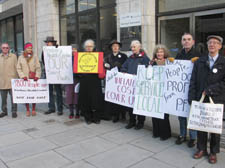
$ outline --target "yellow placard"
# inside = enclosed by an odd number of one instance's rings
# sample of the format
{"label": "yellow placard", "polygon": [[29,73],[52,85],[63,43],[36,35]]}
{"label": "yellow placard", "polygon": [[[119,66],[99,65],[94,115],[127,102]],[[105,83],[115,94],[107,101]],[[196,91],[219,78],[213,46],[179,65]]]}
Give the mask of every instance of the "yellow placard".
{"label": "yellow placard", "polygon": [[78,55],[78,67],[77,72],[80,73],[98,73],[99,56],[99,53],[97,52],[79,52]]}

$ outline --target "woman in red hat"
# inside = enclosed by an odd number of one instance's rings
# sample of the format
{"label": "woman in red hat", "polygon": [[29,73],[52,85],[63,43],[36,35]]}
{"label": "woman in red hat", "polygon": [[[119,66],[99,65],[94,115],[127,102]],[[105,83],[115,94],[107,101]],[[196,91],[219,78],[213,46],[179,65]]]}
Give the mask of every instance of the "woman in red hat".
{"label": "woman in red hat", "polygon": [[[34,79],[32,80],[36,81],[40,78],[41,74],[41,67],[39,62],[39,58],[35,55],[33,53],[33,47],[32,43],[26,43],[24,47],[24,51],[23,54],[19,57],[17,66],[17,70],[19,77],[20,78],[25,80],[26,81],[29,79]],[[32,105],[32,116],[34,116],[36,115],[36,111],[35,110],[36,105],[34,102]],[[29,116],[30,116],[30,113],[29,104],[26,104],[26,115]]]}

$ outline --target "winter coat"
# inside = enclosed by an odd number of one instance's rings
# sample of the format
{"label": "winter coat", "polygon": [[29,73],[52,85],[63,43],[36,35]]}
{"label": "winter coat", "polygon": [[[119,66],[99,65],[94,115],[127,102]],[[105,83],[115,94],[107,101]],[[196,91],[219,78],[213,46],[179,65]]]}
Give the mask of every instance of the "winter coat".
{"label": "winter coat", "polygon": [[185,49],[182,49],[177,55],[175,59],[182,60],[190,60],[195,57],[201,57],[201,54],[198,52],[193,48],[188,52],[186,54]]}
{"label": "winter coat", "polygon": [[32,71],[30,72],[35,72],[36,74],[36,76],[34,77],[40,78],[41,76],[41,68],[40,63],[38,57],[34,55],[29,59],[24,57],[24,55],[21,55],[18,60],[17,68],[17,72],[18,72],[20,78],[24,78],[25,77],[29,78],[29,72]]}
{"label": "winter coat", "polygon": [[4,56],[3,54],[0,54],[0,89],[11,89],[11,79],[15,79],[18,78],[17,69],[16,70],[17,62],[17,56],[15,54],[9,53],[8,56]]}
{"label": "winter coat", "polygon": [[144,52],[140,52],[139,54],[134,54],[129,57],[122,66],[121,71],[121,72],[125,72],[127,73],[136,75],[137,73],[138,64],[139,65],[143,65],[148,66],[150,61],[150,60]]}
{"label": "winter coat", "polygon": [[123,53],[120,52],[116,55],[115,55],[112,53],[108,54],[104,59],[104,65],[107,64],[111,65],[110,66],[109,68],[105,66],[106,69],[111,69],[115,67],[118,67],[119,70],[119,72],[123,64],[127,59],[127,55]]}
{"label": "winter coat", "polygon": [[209,60],[208,55],[200,58],[196,61],[194,65],[190,82],[188,98],[189,103],[191,103],[193,99],[194,100],[199,101],[202,95],[203,91],[205,91],[208,97],[209,96],[213,98],[214,103],[220,103],[224,104],[225,102],[225,58],[221,55],[219,55],[219,56],[211,69],[210,70],[209,64]]}

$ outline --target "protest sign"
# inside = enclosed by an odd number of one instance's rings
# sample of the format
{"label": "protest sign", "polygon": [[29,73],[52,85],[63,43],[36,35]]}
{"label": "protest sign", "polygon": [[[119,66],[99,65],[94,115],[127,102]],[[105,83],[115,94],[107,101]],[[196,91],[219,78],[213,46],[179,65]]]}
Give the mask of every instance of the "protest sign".
{"label": "protest sign", "polygon": [[110,102],[128,107],[133,108],[134,100],[135,85],[136,77],[135,75],[127,74],[115,71],[107,71],[106,78],[105,98],[105,100]]}
{"label": "protest sign", "polygon": [[148,69],[144,66],[139,64],[137,72],[137,76],[135,92],[135,100],[133,113],[135,114],[159,118],[163,119],[164,117],[163,108],[162,110],[163,105],[163,101],[164,75],[164,66],[149,66]]}
{"label": "protest sign", "polygon": [[223,126],[222,127],[223,119],[223,104],[219,104],[203,103],[195,101],[192,101],[192,104],[189,118],[188,123],[188,129],[190,129],[207,132],[219,134],[222,134],[222,130]]}
{"label": "protest sign", "polygon": [[178,116],[187,117],[189,116],[190,107],[188,103],[188,94],[191,75],[192,74],[193,64],[191,61],[185,60],[176,60],[173,62],[166,61],[165,72],[165,76],[164,97],[164,102],[163,111],[166,113]]}
{"label": "protest sign", "polygon": [[48,85],[46,80],[44,79],[40,79],[37,81],[30,79],[27,81],[22,80],[24,79],[12,79],[11,81],[12,85],[13,101],[15,103],[48,103],[49,101],[49,85]]}
{"label": "protest sign", "polygon": [[103,73],[103,53],[101,52],[76,52],[74,55],[74,73]]}
{"label": "protest sign", "polygon": [[60,46],[56,48],[57,47],[51,46],[44,46],[43,48],[45,65],[45,69],[46,73],[47,81],[49,84],[72,84],[73,82],[73,77],[72,58],[72,47],[70,46]]}

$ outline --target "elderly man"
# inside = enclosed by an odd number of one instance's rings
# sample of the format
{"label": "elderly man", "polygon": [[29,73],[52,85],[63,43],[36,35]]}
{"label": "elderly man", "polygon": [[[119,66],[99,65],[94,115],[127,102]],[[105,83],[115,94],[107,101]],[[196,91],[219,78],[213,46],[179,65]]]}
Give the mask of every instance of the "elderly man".
{"label": "elderly man", "polygon": [[[222,48],[223,38],[216,35],[212,35],[207,37],[207,42],[209,54],[204,57],[201,57],[194,65],[191,78],[188,99],[190,104],[194,100],[199,101],[202,95],[203,94],[207,95],[203,102],[209,102],[209,97],[213,98],[214,103],[224,104],[225,100],[225,58],[219,54],[219,50]],[[196,159],[200,159],[205,155],[207,155],[207,148],[208,132],[197,131],[197,145],[198,151],[192,156]],[[208,159],[209,163],[216,163],[217,161],[216,153],[219,153],[220,149],[220,135],[218,134],[211,133],[210,140],[210,154]]]}
{"label": "elderly man", "polygon": [[12,106],[12,117],[15,118],[17,117],[17,105],[13,103],[12,93],[11,86],[11,79],[14,79],[18,77],[17,72],[16,65],[17,67],[17,57],[15,54],[9,53],[10,48],[8,44],[7,43],[3,43],[1,46],[2,53],[0,55],[0,79],[1,77],[0,84],[0,88],[2,103],[2,113],[0,114],[0,118],[1,118],[8,115],[7,104],[7,97],[8,93],[10,94]]}

